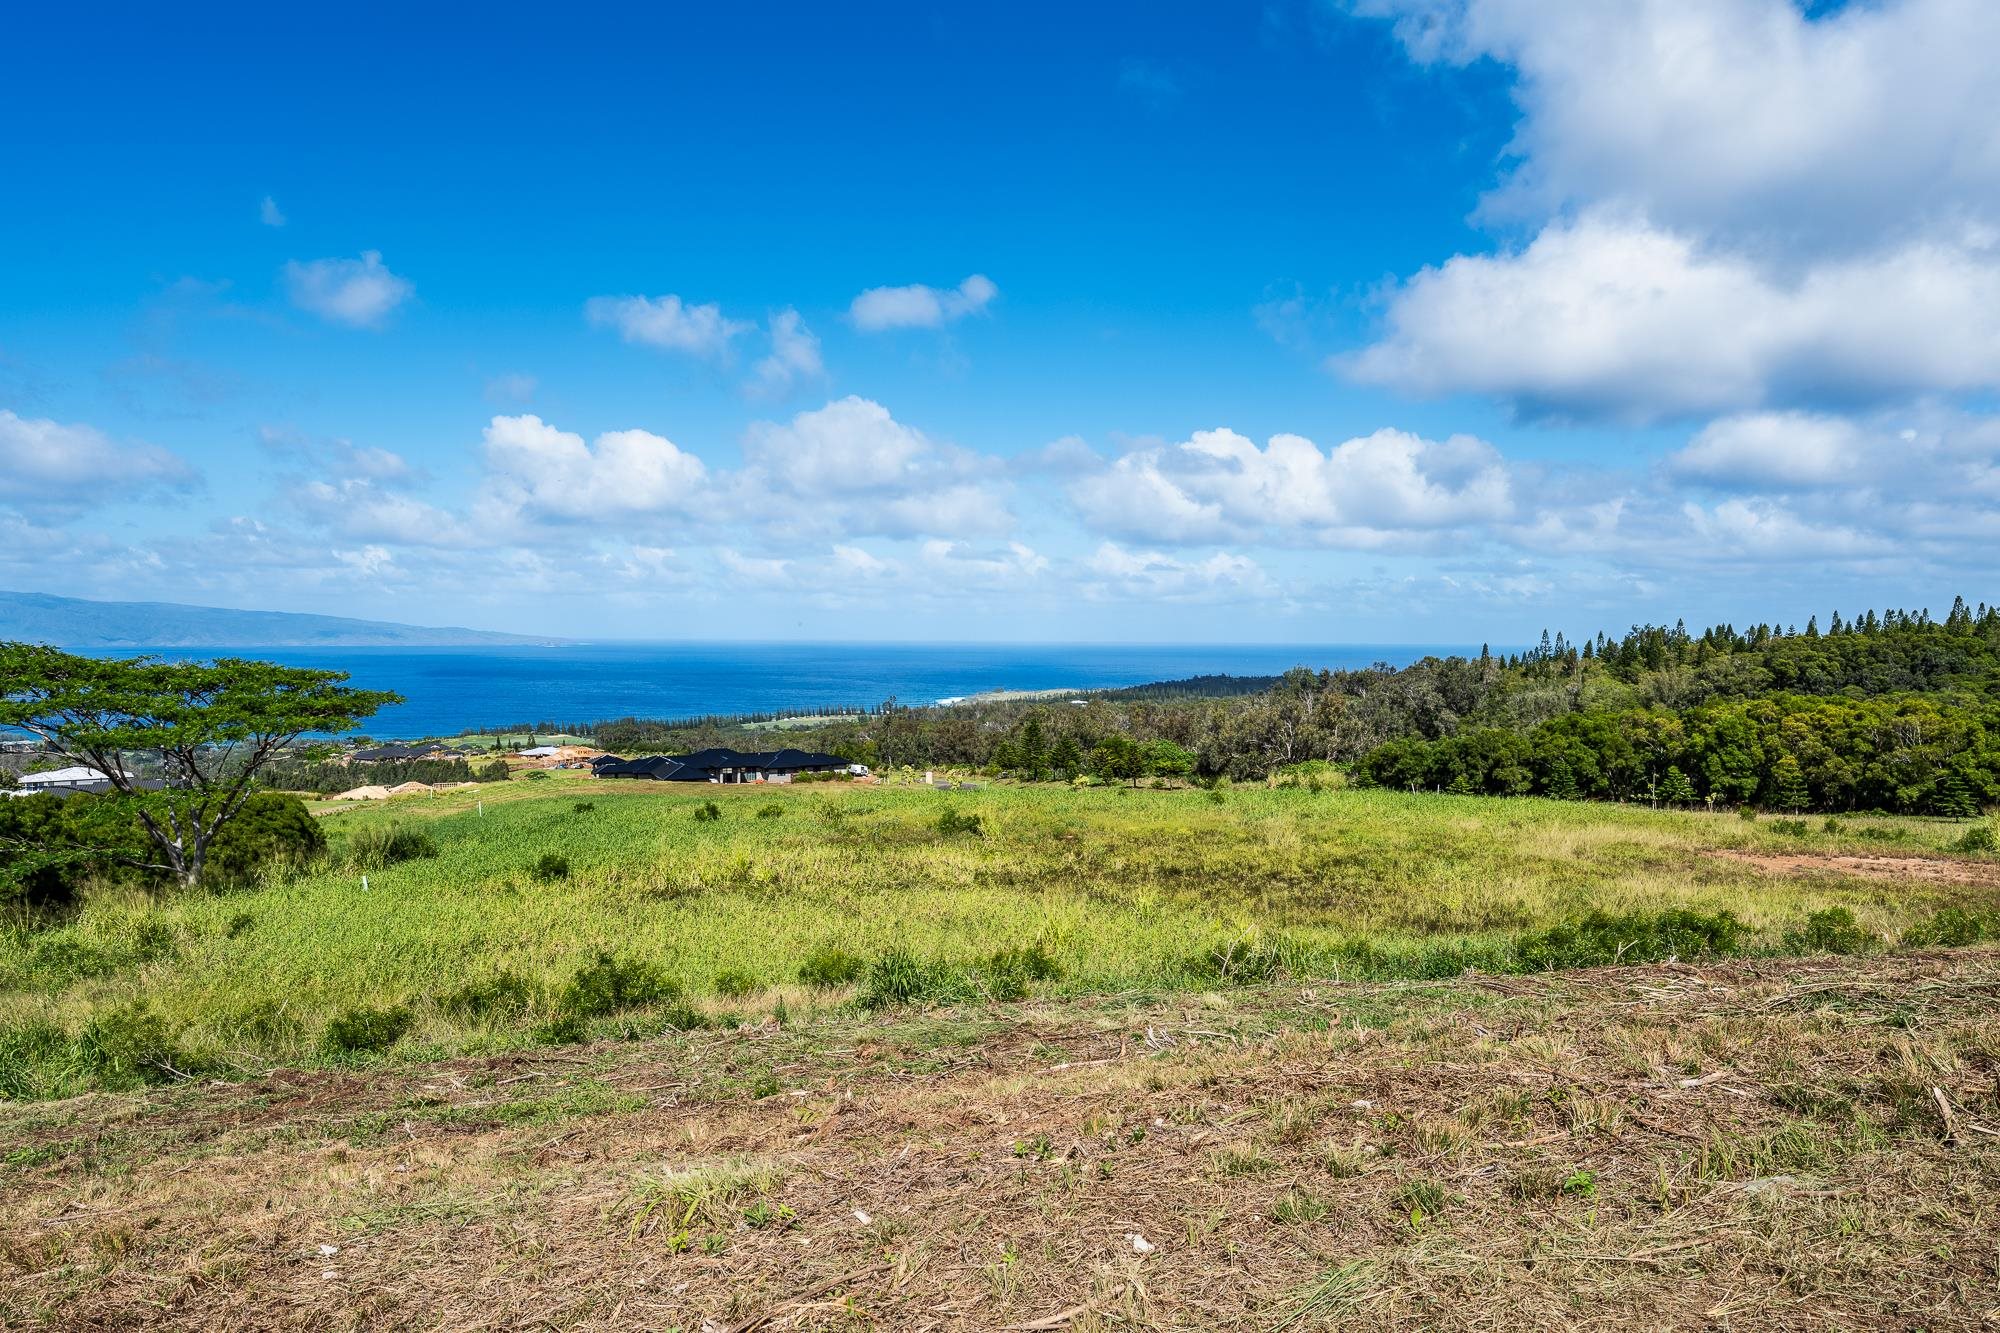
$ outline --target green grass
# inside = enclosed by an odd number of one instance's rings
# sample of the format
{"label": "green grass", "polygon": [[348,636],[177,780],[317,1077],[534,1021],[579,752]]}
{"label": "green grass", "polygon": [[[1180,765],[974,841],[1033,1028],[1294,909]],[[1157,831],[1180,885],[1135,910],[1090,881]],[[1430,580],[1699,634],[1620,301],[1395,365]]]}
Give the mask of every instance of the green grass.
{"label": "green grass", "polygon": [[[409,1012],[398,1052],[421,1056],[652,1031],[864,1000],[877,1004],[1212,986],[1277,974],[1419,976],[1517,964],[1516,941],[1593,913],[1733,912],[1751,948],[1780,948],[1816,914],[1844,908],[1857,928],[1891,940],[1949,907],[1992,920],[1999,893],[1982,885],[1766,875],[1703,849],[1861,851],[1935,854],[1962,831],[1950,822],[1859,818],[1804,836],[1722,815],[1544,801],[1237,788],[1218,803],[1206,791],[1004,786],[947,794],[895,785],[668,789],[558,774],[545,781],[323,811],[332,848],[324,866],[235,892],[178,897],[96,894],[64,925],[0,930],[0,1094],[43,1097],[130,1077],[162,1082],[189,1072],[377,1058],[327,1038],[340,1015]],[[638,1007],[567,1002],[601,956],[648,979]],[[429,836],[438,855],[371,869],[365,892],[348,848],[377,843],[391,827]],[[120,1064],[79,1044],[109,1014],[140,1055]],[[1551,963],[1590,960],[1571,946],[1598,939],[1586,928],[1537,945]],[[945,813],[978,818],[981,837],[939,831]],[[869,970],[827,969],[828,958],[864,960]],[[692,812],[713,799],[722,817],[698,822]],[[786,817],[756,818],[757,807],[776,799]]]}

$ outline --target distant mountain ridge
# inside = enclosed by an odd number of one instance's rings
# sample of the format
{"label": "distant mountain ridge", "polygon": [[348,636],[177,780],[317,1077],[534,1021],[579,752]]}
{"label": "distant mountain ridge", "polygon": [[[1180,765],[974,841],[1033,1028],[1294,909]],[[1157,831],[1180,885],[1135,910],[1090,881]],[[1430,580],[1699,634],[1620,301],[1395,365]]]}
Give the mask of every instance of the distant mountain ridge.
{"label": "distant mountain ridge", "polygon": [[426,627],[315,614],[225,609],[173,603],[96,601],[41,594],[0,591],[0,639],[46,643],[67,648],[458,646],[561,644],[570,640],[447,627]]}

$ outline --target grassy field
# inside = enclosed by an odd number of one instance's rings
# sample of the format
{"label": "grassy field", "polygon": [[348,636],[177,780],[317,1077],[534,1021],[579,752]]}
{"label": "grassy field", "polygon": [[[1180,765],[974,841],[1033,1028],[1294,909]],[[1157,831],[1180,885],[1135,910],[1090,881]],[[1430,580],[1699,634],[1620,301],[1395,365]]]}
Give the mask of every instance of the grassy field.
{"label": "grassy field", "polygon": [[0,1110],[0,1328],[599,1330],[1122,1329],[1982,1329],[1999,1317],[1992,1182],[2000,1173],[2000,951],[1974,948],[1861,959],[1770,959],[1417,983],[1271,984],[1205,994],[1079,997],[868,1015],[831,1011],[787,1024],[355,1070],[287,1070]]}
{"label": "grassy field", "polygon": [[[945,793],[910,786],[658,787],[560,775],[382,804],[319,806],[333,849],[325,864],[277,875],[253,890],[175,898],[99,894],[63,926],[0,933],[0,1094],[40,1098],[142,1078],[364,1061],[389,1048],[409,1060],[800,1015],[853,1003],[1211,989],[1282,972],[1300,977],[1418,977],[1520,968],[1519,941],[1588,913],[1733,912],[1750,932],[1738,944],[1749,952],[1865,947],[1867,939],[1797,936],[1813,914],[1844,907],[1860,930],[1892,943],[1945,908],[1992,915],[2000,904],[2000,863],[1943,851],[1967,826],[1927,820],[1780,821],[1546,801],[1415,796],[1377,791],[989,788]],[[352,855],[391,829],[426,835],[436,854],[365,870]],[[946,811],[979,827],[942,832]]]}

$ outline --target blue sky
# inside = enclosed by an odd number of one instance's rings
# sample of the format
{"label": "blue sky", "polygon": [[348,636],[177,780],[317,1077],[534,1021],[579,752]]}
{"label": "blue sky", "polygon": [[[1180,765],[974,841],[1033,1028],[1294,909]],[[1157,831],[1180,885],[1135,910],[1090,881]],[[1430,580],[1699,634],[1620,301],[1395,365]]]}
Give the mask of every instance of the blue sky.
{"label": "blue sky", "polygon": [[2000,511],[2000,172],[1993,6],[1957,0],[1798,8],[1786,0],[1294,0],[1270,4],[659,7],[568,16],[519,6],[417,21],[399,10],[26,13],[0,109],[8,197],[0,229],[0,586],[602,636],[1508,642],[1661,618],[1796,619],[1837,608],[1989,598]]}

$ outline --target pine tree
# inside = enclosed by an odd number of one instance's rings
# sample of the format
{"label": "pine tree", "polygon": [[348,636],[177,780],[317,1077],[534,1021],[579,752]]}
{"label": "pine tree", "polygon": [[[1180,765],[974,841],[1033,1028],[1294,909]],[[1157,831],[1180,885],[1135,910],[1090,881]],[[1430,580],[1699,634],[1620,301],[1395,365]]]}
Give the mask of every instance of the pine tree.
{"label": "pine tree", "polygon": [[1951,818],[1970,818],[1979,815],[1978,803],[1963,776],[1955,769],[1946,772],[1933,790],[1930,804],[1934,814]]}
{"label": "pine tree", "polygon": [[1577,800],[1581,796],[1571,768],[1565,760],[1557,759],[1550,766],[1546,790],[1546,794],[1552,798],[1562,800]]}
{"label": "pine tree", "polygon": [[1686,805],[1695,803],[1696,794],[1691,782],[1678,766],[1670,766],[1658,789],[1659,799],[1670,805]]}
{"label": "pine tree", "polygon": [[1066,779],[1074,777],[1081,768],[1083,760],[1081,748],[1074,736],[1066,733],[1057,740],[1050,755],[1050,765],[1057,775]]}
{"label": "pine tree", "polygon": [[1778,807],[1795,813],[1810,804],[1810,794],[1803,771],[1796,758],[1788,755],[1780,758],[1773,767],[1770,776],[1771,802]]}

